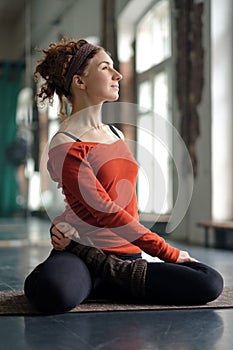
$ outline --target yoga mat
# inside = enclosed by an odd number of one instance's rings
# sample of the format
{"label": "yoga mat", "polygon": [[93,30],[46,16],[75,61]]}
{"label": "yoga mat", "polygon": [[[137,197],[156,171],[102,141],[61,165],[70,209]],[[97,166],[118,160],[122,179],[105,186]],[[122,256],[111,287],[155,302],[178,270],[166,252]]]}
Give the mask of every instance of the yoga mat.
{"label": "yoga mat", "polygon": [[[126,311],[134,311],[167,310],[196,309],[208,309],[233,308],[233,286],[229,286],[224,288],[223,293],[215,300],[206,304],[202,305],[183,305],[179,306],[173,305],[159,305],[137,302],[124,301],[100,300],[87,300],[83,303],[77,306],[73,309],[68,312],[71,313],[94,312],[103,312]],[[23,291],[11,290],[7,290],[5,291],[0,291],[0,315],[40,315],[43,314],[39,312],[30,304]]]}

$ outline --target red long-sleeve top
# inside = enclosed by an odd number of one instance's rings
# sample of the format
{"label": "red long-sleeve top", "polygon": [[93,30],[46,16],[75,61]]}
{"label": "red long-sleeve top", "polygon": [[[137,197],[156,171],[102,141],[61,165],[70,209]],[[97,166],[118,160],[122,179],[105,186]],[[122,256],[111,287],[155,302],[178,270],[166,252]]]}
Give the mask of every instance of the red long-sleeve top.
{"label": "red long-sleeve top", "polygon": [[81,238],[88,237],[96,246],[109,253],[124,254],[136,254],[143,251],[152,256],[156,256],[165,261],[175,262],[179,254],[179,250],[167,244],[163,238],[149,230],[139,223],[138,216],[138,208],[136,194],[136,186],[138,166],[130,150],[123,140],[119,140],[111,144],[105,144],[94,142],[69,142],[56,146],[49,151],[48,169],[51,177],[61,187],[65,196],[66,208],[62,215],[55,218],[54,223],[65,220],[77,229]]}

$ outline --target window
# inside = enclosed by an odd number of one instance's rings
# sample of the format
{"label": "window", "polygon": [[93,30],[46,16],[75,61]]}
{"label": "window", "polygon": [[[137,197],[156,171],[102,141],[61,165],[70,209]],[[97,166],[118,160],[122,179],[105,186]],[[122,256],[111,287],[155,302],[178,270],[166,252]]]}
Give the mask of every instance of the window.
{"label": "window", "polygon": [[216,0],[211,3],[211,48],[212,52],[211,61],[211,71],[212,75],[211,84],[212,103],[211,110],[211,131],[212,145],[211,149],[212,165],[212,219],[217,220],[233,220],[233,116],[233,109],[232,94],[233,90],[232,71],[232,49],[233,45],[232,22],[232,14],[233,6],[231,1],[221,2]]}
{"label": "window", "polygon": [[170,155],[168,149],[171,149],[171,136],[169,133],[169,129],[165,124],[171,122],[171,97],[171,73],[171,33],[170,4],[170,0],[160,0],[150,9],[140,21],[137,26],[136,33],[136,67],[138,82],[138,97],[139,109],[137,139],[138,143],[137,150],[137,159],[140,166],[138,182],[138,198],[139,210],[143,212],[164,214],[170,212],[173,206],[172,199],[172,169]]}

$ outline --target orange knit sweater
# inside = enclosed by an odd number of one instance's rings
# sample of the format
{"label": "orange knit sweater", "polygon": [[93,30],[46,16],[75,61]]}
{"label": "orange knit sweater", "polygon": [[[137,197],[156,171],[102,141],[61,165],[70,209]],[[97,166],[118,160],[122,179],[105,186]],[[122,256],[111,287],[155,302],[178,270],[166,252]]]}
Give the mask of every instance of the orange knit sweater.
{"label": "orange knit sweater", "polygon": [[80,237],[88,237],[96,246],[109,253],[124,254],[135,254],[143,251],[152,256],[156,256],[165,261],[176,262],[180,251],[166,243],[164,239],[149,230],[139,223],[136,193],[136,186],[138,166],[131,152],[123,140],[119,140],[111,144],[103,144],[95,142],[70,142],[56,146],[49,151],[48,169],[51,177],[63,191],[67,205],[65,211],[53,220],[55,224],[60,221],[66,221],[77,228]]}

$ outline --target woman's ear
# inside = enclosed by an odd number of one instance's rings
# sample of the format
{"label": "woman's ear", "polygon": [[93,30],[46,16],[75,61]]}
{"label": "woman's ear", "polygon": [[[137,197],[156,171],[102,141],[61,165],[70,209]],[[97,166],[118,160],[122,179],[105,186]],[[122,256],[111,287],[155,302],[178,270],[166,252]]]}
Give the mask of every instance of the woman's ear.
{"label": "woman's ear", "polygon": [[85,89],[85,85],[81,77],[82,76],[76,75],[73,76],[73,81],[74,85],[80,89]]}

